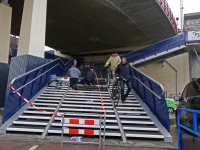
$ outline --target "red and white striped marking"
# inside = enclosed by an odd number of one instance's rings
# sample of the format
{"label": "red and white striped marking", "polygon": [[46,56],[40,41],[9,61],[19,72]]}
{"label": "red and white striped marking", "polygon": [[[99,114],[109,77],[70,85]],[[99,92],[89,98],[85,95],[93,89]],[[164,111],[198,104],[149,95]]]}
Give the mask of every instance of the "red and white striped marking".
{"label": "red and white striped marking", "polygon": [[[41,109],[40,109],[33,104],[33,103],[29,101],[24,97],[14,88],[12,83],[10,83],[10,87],[13,91],[15,93],[23,100],[27,103],[29,104],[29,106],[33,107],[39,111],[40,112],[45,112],[47,111],[45,111]],[[53,112],[48,112],[50,114],[54,116],[61,116],[64,114],[61,114]]]}
{"label": "red and white striped marking", "polygon": [[[96,73],[96,71],[95,73],[96,78],[97,80],[97,84],[99,85],[97,85],[100,96],[102,107],[102,108],[105,112],[106,110],[104,106],[104,102],[102,96],[102,94],[100,88],[104,86],[100,86],[99,83]],[[95,67],[93,67],[94,71],[95,71]],[[93,64],[93,66],[94,66],[94,65]]]}
{"label": "red and white striped marking", "polygon": [[70,118],[64,118],[64,123],[69,124],[74,124],[89,125],[99,125],[99,120],[95,119],[84,119]]}
{"label": "red and white striped marking", "polygon": [[84,129],[74,129],[66,128],[65,130],[64,128],[64,133],[68,134],[77,135],[79,134],[84,135],[99,135],[99,130]]}

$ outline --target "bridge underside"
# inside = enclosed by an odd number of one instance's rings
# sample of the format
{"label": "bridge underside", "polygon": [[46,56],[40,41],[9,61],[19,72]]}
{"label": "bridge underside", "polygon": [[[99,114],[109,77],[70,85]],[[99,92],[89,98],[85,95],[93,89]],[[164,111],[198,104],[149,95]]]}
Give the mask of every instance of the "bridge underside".
{"label": "bridge underside", "polygon": [[[97,51],[108,52],[107,50],[112,49],[131,47],[139,47],[151,44],[175,35],[175,32],[166,15],[156,0],[83,0],[79,1],[75,0],[59,0],[59,2],[54,0],[48,0],[47,13],[46,43],[46,45],[66,54],[82,54],[86,52],[93,52]],[[12,26],[12,34],[19,35],[20,31],[21,20],[23,9],[24,0],[10,0],[9,3],[13,9]]]}

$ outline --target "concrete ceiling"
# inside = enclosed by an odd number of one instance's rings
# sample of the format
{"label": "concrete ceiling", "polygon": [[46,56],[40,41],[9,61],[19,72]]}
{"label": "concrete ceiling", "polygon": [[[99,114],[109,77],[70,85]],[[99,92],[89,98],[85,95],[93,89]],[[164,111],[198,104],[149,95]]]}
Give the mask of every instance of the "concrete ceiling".
{"label": "concrete ceiling", "polygon": [[[56,0],[48,0],[47,13],[46,43],[46,45],[67,54],[73,54],[85,52],[90,52],[100,50],[106,50],[127,47],[142,46],[154,43],[175,35],[175,32],[164,12],[157,2],[157,0]],[[20,31],[21,20],[24,0],[9,0],[9,4],[13,9],[12,26],[11,33],[15,35],[19,35]]]}

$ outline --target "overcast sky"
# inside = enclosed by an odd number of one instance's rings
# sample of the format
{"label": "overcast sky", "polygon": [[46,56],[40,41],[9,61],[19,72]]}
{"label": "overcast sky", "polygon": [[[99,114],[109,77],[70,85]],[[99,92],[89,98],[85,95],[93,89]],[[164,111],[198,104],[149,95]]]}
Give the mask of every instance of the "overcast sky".
{"label": "overcast sky", "polygon": [[[183,14],[198,12],[200,12],[200,0],[183,0]],[[180,0],[167,0],[168,3],[173,13],[175,18],[178,17],[180,18]]]}

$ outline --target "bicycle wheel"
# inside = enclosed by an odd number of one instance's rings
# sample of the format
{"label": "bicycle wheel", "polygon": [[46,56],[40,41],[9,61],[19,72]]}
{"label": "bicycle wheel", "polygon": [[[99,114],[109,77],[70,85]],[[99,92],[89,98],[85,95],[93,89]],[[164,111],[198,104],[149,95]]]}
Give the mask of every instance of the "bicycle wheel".
{"label": "bicycle wheel", "polygon": [[106,79],[106,83],[109,87],[110,83],[110,71],[109,72],[108,70]]}
{"label": "bicycle wheel", "polygon": [[120,96],[120,94],[118,86],[115,84],[114,83],[112,90],[112,98],[114,105],[115,109],[116,108],[119,102]]}

